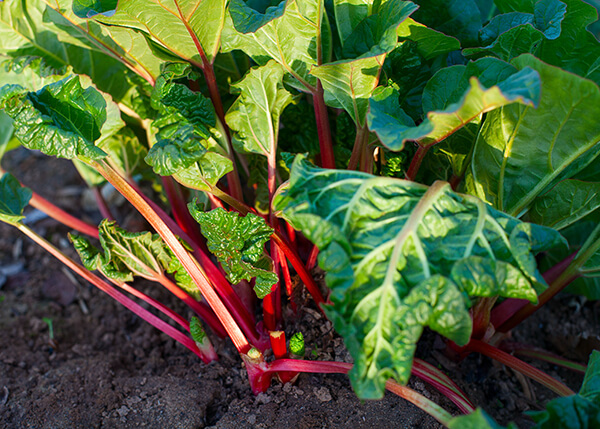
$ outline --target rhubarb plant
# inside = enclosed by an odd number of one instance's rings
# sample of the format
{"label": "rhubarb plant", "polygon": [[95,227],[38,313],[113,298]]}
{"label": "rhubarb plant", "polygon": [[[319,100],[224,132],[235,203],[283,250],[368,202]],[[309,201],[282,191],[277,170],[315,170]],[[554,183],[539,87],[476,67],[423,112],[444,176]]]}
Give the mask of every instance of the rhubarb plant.
{"label": "rhubarb plant", "polygon": [[[411,376],[421,377],[453,401],[461,412],[473,412],[476,406],[446,374],[414,356],[426,328],[438,333],[446,344],[448,356],[459,359],[476,352],[495,359],[567,398],[574,392],[567,386],[509,353],[538,358],[579,370],[583,367],[558,356],[506,342],[508,333],[564,289],[598,300],[600,263],[600,163],[600,43],[586,28],[598,18],[594,7],[581,0],[407,1],[285,0],[277,3],[236,0],[167,1],[0,0],[0,157],[19,146],[71,161],[94,192],[103,221],[97,226],[87,224],[22,186],[9,172],[0,179],[0,220],[15,226],[80,275],[205,360],[217,359],[211,342],[228,336],[244,361],[254,393],[265,391],[274,377],[292,383],[300,372],[348,373],[357,396],[368,400],[382,397],[385,388],[420,406],[450,428],[496,424],[480,410],[460,421],[423,396],[404,386]],[[286,338],[290,314],[302,313],[304,305],[314,305],[328,317],[347,346],[354,364],[306,360],[301,332]],[[74,262],[21,222],[28,203],[76,231],[69,236],[84,265]],[[97,187],[112,185],[149,224],[150,231],[127,231],[119,227]],[[137,289],[138,277],[156,282],[187,304],[194,316],[186,318]],[[549,416],[574,407],[591,422],[600,424],[594,407],[563,399],[550,403]],[[325,273],[325,284],[318,284],[313,269],[317,263]],[[542,428],[554,418],[539,414],[533,417]],[[579,395],[587,401],[598,399],[585,389]],[[314,303],[298,299],[304,287]],[[138,304],[129,295],[152,306],[151,312]],[[595,354],[588,370],[598,365]]]}

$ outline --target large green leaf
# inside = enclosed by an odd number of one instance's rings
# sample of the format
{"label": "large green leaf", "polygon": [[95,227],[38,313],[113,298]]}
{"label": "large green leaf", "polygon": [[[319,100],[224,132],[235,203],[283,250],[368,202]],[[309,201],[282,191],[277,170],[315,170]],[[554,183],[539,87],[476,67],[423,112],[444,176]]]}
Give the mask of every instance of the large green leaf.
{"label": "large green leaf", "polygon": [[32,193],[30,189],[21,186],[21,185],[15,177],[5,172],[0,179],[0,221],[15,225],[21,221],[24,218],[23,211],[31,199]]}
{"label": "large green leaf", "polygon": [[277,6],[268,7],[264,14],[253,9],[242,0],[232,0],[229,6],[227,19],[223,34],[222,48],[225,53],[237,49],[243,51],[260,64],[264,64],[270,59],[277,61],[307,89],[313,89],[317,86],[315,78],[309,74],[310,67],[318,63],[318,54],[321,50],[317,48],[317,40],[327,41],[330,37],[326,34],[327,28],[323,25],[323,34],[321,24],[323,12],[323,2],[319,0],[291,0],[283,1]]}
{"label": "large green leaf", "polygon": [[15,135],[26,148],[39,150],[48,155],[73,159],[79,157],[87,159],[100,159],[107,155],[94,144],[100,143],[114,134],[124,125],[117,107],[109,97],[99,92],[91,85],[83,87],[78,76],[72,76],[47,86],[36,92],[29,92],[20,86],[8,85],[0,88],[0,105],[14,121],[16,130]]}
{"label": "large green leaf", "polygon": [[515,104],[488,113],[475,146],[471,167],[466,178],[469,192],[488,202],[498,209],[513,215],[521,215],[528,210],[538,197],[560,180],[571,177],[597,156],[600,146],[600,124],[597,119],[600,115],[600,90],[595,83],[546,64],[528,54],[514,59],[513,63],[518,69],[532,68],[539,73],[542,84],[540,104],[538,108]]}
{"label": "large green leaf", "polygon": [[326,170],[313,167],[299,155],[294,162],[288,188],[274,200],[274,206],[293,227],[299,230],[319,248],[319,264],[325,271],[333,305],[325,308],[356,362],[350,377],[360,398],[381,398],[386,379],[393,377],[404,383],[408,380],[416,343],[425,325],[463,345],[470,338],[471,323],[468,313],[469,296],[516,296],[536,302],[537,298],[532,286],[543,286],[532,255],[563,241],[555,230],[524,223],[494,210],[479,200],[452,192],[448,183],[438,182],[430,188],[413,182],[342,170]]}
{"label": "large green leaf", "polygon": [[463,46],[469,46],[477,43],[478,37],[478,33],[482,25],[480,12],[474,0],[419,0],[414,2],[421,6],[413,17],[418,21],[445,34],[458,38],[461,42]]}
{"label": "large green leaf", "polygon": [[457,39],[430,28],[410,18],[406,18],[400,25],[397,30],[397,34],[401,41],[406,40],[410,40],[416,43],[419,54],[426,59],[430,59],[442,54],[445,54],[460,48],[460,43]]}
{"label": "large green leaf", "polygon": [[80,46],[82,48],[100,52],[118,60],[133,71],[151,82],[160,74],[160,66],[162,61],[158,56],[154,55],[147,39],[142,32],[134,32],[122,27],[114,26],[105,26],[77,14],[82,0],[41,0],[47,5],[46,14],[48,20],[53,22],[55,26],[59,31],[57,35],[61,42]]}
{"label": "large green leaf", "polygon": [[391,150],[398,151],[402,149],[406,140],[417,140],[421,146],[428,147],[441,141],[469,122],[477,118],[481,114],[514,102],[532,106],[537,105],[540,95],[539,74],[530,68],[524,68],[519,71],[507,63],[493,58],[484,58],[464,66],[454,66],[442,69],[428,82],[423,93],[423,111],[428,112],[425,120],[417,126],[400,108],[397,101],[399,95],[391,88],[386,88],[375,94],[369,102],[370,106],[368,117],[369,129],[377,134],[382,143]]}
{"label": "large green leaf", "polygon": [[523,53],[535,53],[543,39],[557,39],[561,33],[561,24],[565,16],[567,6],[559,0],[541,0],[536,2],[532,13],[512,12],[495,16],[480,32],[480,41],[483,48],[470,48],[463,51],[463,55],[470,56],[493,55],[507,61]]}
{"label": "large green leaf", "polygon": [[363,56],[375,56],[390,52],[396,47],[398,39],[397,32],[400,25],[417,9],[416,5],[408,1],[398,0],[390,0],[380,5],[376,10],[373,6],[371,13],[360,22],[346,38],[343,42],[343,54],[345,58],[355,58]]}
{"label": "large green leaf", "polygon": [[0,55],[21,61],[25,58],[33,59],[38,58],[42,59],[41,66],[46,74],[53,73],[64,74],[67,66],[72,66],[74,72],[90,76],[99,89],[112,95],[115,99],[120,100],[130,89],[129,74],[126,66],[95,39],[95,43],[88,39],[88,34],[97,34],[100,39],[102,33],[99,28],[75,28],[59,13],[54,8],[64,11],[70,6],[70,1],[61,0],[60,4],[55,1],[35,0],[22,1],[16,0],[7,0],[0,3]]}
{"label": "large green leaf", "polygon": [[563,428],[568,429],[588,429],[600,427],[600,351],[594,350],[591,355],[582,386],[579,392],[579,394],[555,399],[549,402],[544,411],[528,412],[527,414],[532,417],[536,424],[536,428],[543,429]]}
{"label": "large green leaf", "polygon": [[131,33],[141,32],[172,54],[202,67],[202,61],[197,44],[199,44],[209,62],[214,59],[219,50],[222,29],[224,24],[227,0],[150,0],[133,0],[114,2],[75,0],[74,5],[75,13],[81,17],[93,18],[105,24],[129,28]]}
{"label": "large green leaf", "polygon": [[539,197],[535,199],[528,213],[528,219],[533,222],[539,224],[552,227],[559,230],[564,228],[572,224],[600,207],[600,183],[596,182],[585,182],[573,179],[569,179],[560,182]]}
{"label": "large green leaf", "polygon": [[385,58],[385,53],[378,56],[369,57],[352,60],[346,60],[330,63],[315,67],[311,71],[311,75],[318,77],[322,84],[325,92],[325,101],[330,107],[342,108],[348,112],[358,127],[363,127],[366,122],[366,116],[370,97],[377,86],[382,65]]}
{"label": "large green leaf", "polygon": [[586,29],[589,25],[598,19],[598,14],[595,8],[582,0],[560,0],[567,4],[567,14],[561,25],[561,33],[559,38],[552,40],[544,40],[536,54],[543,61],[592,80],[600,85],[600,42]]}
{"label": "large green leaf", "polygon": [[256,68],[252,68],[241,81],[231,86],[233,94],[238,92],[239,96],[227,113],[226,120],[233,133],[233,141],[237,150],[247,153],[254,153],[274,157],[276,153],[279,129],[279,118],[285,107],[293,101],[292,94],[284,88],[283,83],[284,70],[282,66],[271,59],[266,65]]}
{"label": "large green leaf", "polygon": [[201,233],[206,237],[209,250],[214,254],[222,265],[232,283],[236,284],[244,279],[249,281],[253,278],[256,278],[254,289],[259,298],[263,298],[271,292],[271,287],[278,281],[278,277],[272,270],[273,263],[269,256],[264,252],[264,245],[269,239],[273,231],[261,217],[250,213],[245,216],[241,216],[235,212],[228,212],[220,208],[207,212],[202,211],[200,207],[193,203],[189,205],[190,212],[194,218],[201,225]]}

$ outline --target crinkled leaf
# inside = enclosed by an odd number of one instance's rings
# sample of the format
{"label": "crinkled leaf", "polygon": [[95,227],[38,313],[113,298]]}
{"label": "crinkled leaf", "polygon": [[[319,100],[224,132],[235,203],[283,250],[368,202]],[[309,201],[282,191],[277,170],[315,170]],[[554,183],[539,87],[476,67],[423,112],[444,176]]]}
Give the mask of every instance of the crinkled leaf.
{"label": "crinkled leaf", "polygon": [[244,279],[249,281],[256,276],[254,290],[259,298],[263,298],[271,292],[271,288],[278,280],[277,276],[272,270],[272,260],[264,253],[264,245],[269,239],[273,231],[262,218],[251,213],[243,217],[235,212],[228,212],[220,208],[204,213],[195,203],[189,205],[190,212],[194,218],[201,226],[201,233],[206,237],[209,250],[215,255],[227,273],[230,281],[235,284]]}
{"label": "crinkled leaf", "polygon": [[500,425],[481,408],[477,408],[474,412],[466,415],[462,415],[452,418],[448,423],[448,428],[451,429],[517,429],[516,425],[510,422],[507,428]]}
{"label": "crinkled leaf", "polygon": [[15,177],[5,172],[0,179],[0,221],[2,221],[13,225],[18,223],[26,216],[23,216],[23,211],[31,198],[32,194],[31,190],[22,186]]}
{"label": "crinkled leaf", "polygon": [[364,18],[352,31],[343,42],[343,54],[345,58],[357,58],[363,56],[375,56],[390,52],[396,47],[398,39],[397,33],[399,26],[418,8],[415,4],[408,1],[398,0],[389,0],[378,7],[377,10],[372,9],[367,17]]}
{"label": "crinkled leaf", "polygon": [[409,40],[416,43],[419,54],[426,59],[430,59],[440,55],[445,54],[460,48],[460,42],[455,38],[444,34],[415,21],[411,18],[407,18],[400,25],[396,31],[400,41]]}
{"label": "crinkled leaf", "polygon": [[[264,13],[260,13],[252,8],[242,0],[232,0],[228,9],[228,15],[223,33],[222,48],[223,52],[228,52],[237,49],[242,50],[259,64],[265,64],[269,59],[273,59],[284,67],[286,71],[292,74],[305,88],[317,86],[315,78],[309,74],[310,67],[318,63],[316,41],[321,32],[321,40],[326,41],[330,39],[327,26],[321,26],[321,16],[323,12],[320,0],[309,0],[303,1],[293,0],[283,1],[276,6],[268,7]],[[328,52],[327,48],[322,51]]]}
{"label": "crinkled leaf", "polygon": [[539,73],[541,81],[541,99],[538,108],[516,104],[506,106],[488,113],[476,143],[470,170],[467,174],[468,191],[491,204],[496,208],[512,215],[522,215],[550,187],[562,179],[571,177],[598,155],[600,136],[600,91],[597,85],[590,81],[548,65],[529,55],[525,55],[513,60],[513,64],[520,69],[532,68]]}
{"label": "crinkled leaf", "polygon": [[342,108],[348,112],[359,128],[365,125],[369,99],[378,82],[381,68],[386,55],[382,54],[378,56],[362,58],[354,60],[344,60],[326,64],[312,68],[311,74],[319,78],[325,91],[325,101],[330,107]]}
{"label": "crinkled leaf", "polygon": [[190,334],[192,338],[196,343],[203,344],[207,337],[199,319],[195,316],[190,319]]}
{"label": "crinkled leaf", "polygon": [[72,76],[49,85],[36,92],[29,92],[20,86],[8,85],[0,89],[0,105],[8,115],[12,117],[16,126],[16,136],[26,148],[39,150],[48,155],[67,158],[81,157],[91,159],[102,159],[106,154],[95,145],[116,133],[124,125],[117,107],[108,97],[100,93],[92,86],[83,87],[78,76]]}
{"label": "crinkled leaf", "polygon": [[210,62],[215,57],[219,49],[222,29],[225,17],[226,0],[174,0],[158,1],[134,0],[115,2],[110,2],[75,0],[74,5],[75,14],[83,18],[92,18],[105,24],[128,28],[130,32],[142,32],[162,47],[178,57],[198,65],[202,63],[196,44],[199,43]]}
{"label": "crinkled leaf", "polygon": [[387,88],[375,94],[369,102],[370,106],[368,117],[369,129],[377,134],[382,143],[391,150],[397,151],[402,149],[406,140],[417,140],[421,146],[430,146],[439,142],[481,114],[511,103],[517,103],[534,106],[539,102],[540,92],[539,74],[534,70],[526,67],[519,71],[505,62],[491,58],[484,58],[464,66],[453,66],[440,70],[428,83],[423,93],[423,111],[428,112],[425,120],[417,126],[399,107],[397,101],[398,95],[393,89]]}
{"label": "crinkled leaf", "polygon": [[[298,155],[292,169],[289,187],[275,199],[274,206],[293,227],[299,230],[319,248],[319,265],[327,272],[326,279],[333,305],[326,310],[337,330],[343,337],[357,364],[351,373],[352,383],[361,399],[381,397],[386,379],[392,376],[405,383],[409,375],[415,346],[423,326],[428,326],[460,343],[468,341],[470,329],[467,297],[471,296],[508,295],[536,301],[533,286],[541,276],[530,262],[533,254],[561,243],[560,235],[551,229],[523,223],[491,208],[477,199],[454,193],[447,183],[438,182],[430,188],[413,182],[374,176],[359,172],[315,168]],[[405,317],[396,316],[400,311]]]}
{"label": "crinkled leaf", "polygon": [[212,191],[220,179],[233,169],[231,160],[227,157],[213,151],[217,145],[209,142],[210,144],[205,155],[198,159],[198,161],[192,165],[177,172],[173,176],[177,181],[187,187],[202,191]]}
{"label": "crinkled leaf", "polygon": [[118,133],[105,140],[99,144],[100,148],[109,155],[108,161],[123,177],[132,177],[137,174],[146,175],[149,169],[147,164],[143,161],[148,152],[147,148],[141,144],[137,137],[130,128],[124,128]]}
{"label": "crinkled leaf", "polygon": [[174,274],[175,282],[178,286],[196,299],[200,298],[200,292],[179,261],[158,234],[153,234],[149,232],[129,232],[117,226],[115,221],[103,220],[99,226],[99,232],[102,251],[91,245],[87,239],[72,234],[70,238],[85,267],[90,270],[98,270],[108,278],[120,282],[131,282],[136,275],[154,281],[166,272]]}
{"label": "crinkled leaf", "polygon": [[446,34],[455,37],[460,40],[463,46],[468,46],[477,42],[478,38],[478,33],[482,25],[480,12],[474,0],[419,0],[414,2],[421,6],[414,16],[417,21]]}
{"label": "crinkled leaf", "polygon": [[279,119],[285,107],[293,101],[292,94],[283,87],[283,76],[285,72],[282,66],[276,62],[271,60],[266,65],[256,68],[252,68],[241,81],[236,83],[231,86],[233,93],[239,93],[239,97],[227,112],[226,121],[233,133],[233,141],[237,150],[242,152],[260,154],[268,157],[276,154],[279,129]]}
{"label": "crinkled leaf", "polygon": [[207,151],[203,143],[205,140],[204,136],[198,134],[193,126],[188,124],[181,126],[176,122],[167,127],[163,127],[157,136],[157,141],[151,148],[144,160],[152,166],[155,173],[164,176],[172,175],[180,171],[193,165],[205,155]]}

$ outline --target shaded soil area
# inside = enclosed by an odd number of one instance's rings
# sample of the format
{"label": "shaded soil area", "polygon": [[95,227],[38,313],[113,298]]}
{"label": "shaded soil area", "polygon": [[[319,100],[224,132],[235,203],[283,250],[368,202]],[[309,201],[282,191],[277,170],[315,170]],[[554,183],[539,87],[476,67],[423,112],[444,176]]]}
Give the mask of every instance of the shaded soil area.
{"label": "shaded soil area", "polygon": [[[399,397],[389,394],[381,401],[360,402],[351,390],[347,377],[339,375],[302,374],[294,385],[275,382],[265,394],[252,395],[243,365],[230,342],[213,339],[221,360],[206,366],[191,353],[132,314],[98,290],[74,277],[48,254],[10,227],[1,224],[0,232],[0,426],[8,428],[132,428],[136,427],[219,428],[441,428],[435,420]],[[461,386],[476,405],[481,406],[501,422],[516,421],[521,428],[532,426],[522,411],[540,409],[554,394],[486,358],[473,355],[461,362],[455,362],[445,356],[439,339],[432,333],[427,333],[419,346],[418,355],[446,372]],[[514,332],[514,340],[541,347],[584,363],[591,349],[600,347],[600,307],[565,294]],[[72,213],[94,222],[101,220],[75,170],[68,161],[51,159],[22,151],[16,151],[8,155],[3,165],[37,192]],[[329,323],[312,307],[290,321],[289,331],[300,330],[305,334],[309,359],[351,361],[341,339],[335,336]],[[29,210],[33,228],[72,257],[77,258],[66,238],[67,229]],[[153,297],[167,303],[187,318],[191,315],[188,310],[157,285],[141,283],[136,285]],[[459,411],[445,398],[418,379],[413,378],[409,385],[456,415]],[[582,376],[548,364],[535,364],[578,391]],[[125,228],[138,229],[144,224],[124,204],[115,209],[117,219]]]}

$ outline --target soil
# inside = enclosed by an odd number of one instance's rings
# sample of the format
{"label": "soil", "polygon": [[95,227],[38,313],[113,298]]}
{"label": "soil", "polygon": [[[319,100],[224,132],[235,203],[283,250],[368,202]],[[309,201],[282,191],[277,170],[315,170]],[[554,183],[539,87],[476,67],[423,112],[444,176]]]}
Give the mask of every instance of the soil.
{"label": "soil", "polygon": [[[237,428],[441,428],[434,419],[399,397],[388,393],[382,401],[358,401],[344,375],[302,374],[293,385],[275,382],[266,393],[253,396],[240,359],[229,341],[212,339],[221,359],[207,366],[186,349],[152,327],[88,284],[76,279],[55,260],[13,228],[0,223],[0,427],[7,428]],[[445,356],[435,335],[427,332],[416,354],[448,373],[477,405],[482,407],[502,424],[515,420],[520,427],[531,427],[532,423],[522,412],[541,409],[555,394],[484,357],[472,355],[461,362],[454,362]],[[600,309],[598,305],[569,295],[559,297],[514,332],[514,340],[541,347],[583,363],[592,349],[600,349]],[[4,167],[37,192],[69,212],[97,223],[101,217],[88,202],[83,183],[70,163],[19,150],[6,155]],[[290,330],[302,330],[305,336],[308,356],[319,359],[351,361],[341,339],[335,336],[329,323],[312,307],[292,319]],[[36,216],[35,210],[27,209],[34,229],[76,259],[66,237],[67,229],[50,219]],[[552,365],[533,363],[577,391],[583,376]],[[454,414],[459,414],[453,404],[419,379],[413,378],[409,386],[435,401]],[[191,316],[183,306],[155,284],[135,284],[151,296],[167,303],[185,316]],[[139,219],[131,215],[126,205],[120,205],[114,213],[123,226],[134,229],[144,226]],[[54,330],[50,336],[49,322]]]}

